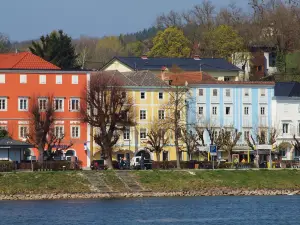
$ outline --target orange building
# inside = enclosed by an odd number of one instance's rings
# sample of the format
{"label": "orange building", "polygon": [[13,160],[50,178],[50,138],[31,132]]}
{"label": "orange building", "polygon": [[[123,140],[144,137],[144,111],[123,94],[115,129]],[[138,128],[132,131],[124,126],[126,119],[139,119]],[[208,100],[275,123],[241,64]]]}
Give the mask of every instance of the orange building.
{"label": "orange building", "polygon": [[[38,98],[39,107],[43,108],[47,100],[48,96],[52,96],[55,107],[55,131],[66,134],[62,144],[63,145],[71,142],[75,143],[71,147],[64,152],[67,159],[71,156],[75,156],[83,162],[83,166],[89,166],[89,156],[85,149],[85,144],[88,140],[88,129],[87,124],[82,121],[80,115],[80,100],[83,90],[87,84],[89,74],[83,71],[64,71],[52,64],[28,52],[22,52],[24,53],[0,54],[0,129],[7,129],[14,140],[24,140],[29,130],[30,118],[29,108],[31,100]],[[32,154],[38,157],[38,151],[32,148]],[[13,161],[21,161],[22,157],[17,156]]]}

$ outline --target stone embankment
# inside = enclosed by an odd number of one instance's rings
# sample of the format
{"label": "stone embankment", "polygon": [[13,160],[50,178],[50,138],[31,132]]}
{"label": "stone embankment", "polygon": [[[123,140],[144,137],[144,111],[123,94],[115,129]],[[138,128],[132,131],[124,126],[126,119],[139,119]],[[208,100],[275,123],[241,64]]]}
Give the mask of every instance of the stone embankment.
{"label": "stone embankment", "polygon": [[268,190],[270,189],[248,190],[238,189],[234,190],[225,188],[223,189],[213,189],[199,191],[195,192],[191,191],[165,192],[137,192],[119,193],[115,192],[97,193],[80,193],[60,194],[62,193],[54,194],[43,194],[7,195],[0,195],[0,200],[50,200],[73,199],[102,199],[125,198],[130,198],[153,197],[181,197],[204,196],[263,196],[286,195],[300,195],[300,190]]}

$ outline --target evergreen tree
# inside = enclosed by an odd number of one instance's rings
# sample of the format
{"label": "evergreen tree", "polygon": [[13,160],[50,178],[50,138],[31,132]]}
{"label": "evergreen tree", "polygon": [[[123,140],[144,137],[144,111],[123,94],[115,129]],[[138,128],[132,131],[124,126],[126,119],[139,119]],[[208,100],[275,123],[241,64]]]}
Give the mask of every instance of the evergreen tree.
{"label": "evergreen tree", "polygon": [[45,36],[41,36],[39,42],[32,41],[32,47],[29,47],[30,51],[34,54],[59,67],[62,69],[74,69],[78,68],[77,61],[77,56],[75,52],[75,48],[72,44],[72,39],[66,34],[61,30],[57,31],[54,31],[49,34]]}
{"label": "evergreen tree", "polygon": [[283,73],[287,72],[286,71],[286,61],[285,63],[286,58],[284,52],[279,50],[280,49],[277,49],[276,60],[276,65],[278,72]]}

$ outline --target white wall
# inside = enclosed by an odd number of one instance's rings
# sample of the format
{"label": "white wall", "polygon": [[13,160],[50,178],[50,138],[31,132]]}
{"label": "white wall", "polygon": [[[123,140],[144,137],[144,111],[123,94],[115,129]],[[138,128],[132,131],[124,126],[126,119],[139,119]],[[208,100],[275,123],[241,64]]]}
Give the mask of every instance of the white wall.
{"label": "white wall", "polygon": [[120,61],[116,60],[114,61],[103,70],[107,71],[112,70],[117,70],[122,73],[123,72],[129,72],[133,71],[132,69],[119,62]]}
{"label": "white wall", "polygon": [[[277,97],[275,101],[274,107],[275,109],[276,110],[272,109],[273,113],[272,117],[274,118],[274,125],[277,129],[279,133],[278,137],[277,138],[277,145],[278,145],[282,142],[287,142],[292,143],[293,141],[293,135],[295,134],[297,138],[300,138],[299,130],[300,116],[300,98],[284,97]],[[289,129],[288,134],[283,134],[282,126],[283,122],[289,124]],[[291,160],[293,159],[293,149],[289,149],[291,150],[288,150],[286,159]]]}
{"label": "white wall", "polygon": [[275,67],[270,67],[269,64],[269,54],[271,53],[267,52],[264,52],[264,56],[266,60],[266,63],[265,68],[267,69],[267,73],[270,75],[271,75],[277,72],[277,68]]}

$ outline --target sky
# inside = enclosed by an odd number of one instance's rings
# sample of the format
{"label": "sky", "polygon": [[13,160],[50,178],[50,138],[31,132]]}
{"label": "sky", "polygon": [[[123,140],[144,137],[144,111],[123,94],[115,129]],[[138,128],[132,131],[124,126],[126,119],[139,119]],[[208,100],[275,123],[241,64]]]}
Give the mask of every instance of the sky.
{"label": "sky", "polygon": [[[85,35],[95,37],[101,37],[107,35],[117,35],[121,33],[132,33],[154,25],[155,19],[159,14],[172,10],[179,11],[191,9],[193,5],[201,3],[201,0],[1,0],[0,27],[0,32],[9,36],[12,41],[19,41],[39,38],[42,35],[58,29],[62,29],[73,38],[77,38],[81,35]],[[234,0],[210,0],[218,8],[227,5]],[[247,1],[245,0],[235,0],[241,6],[245,6]]]}

